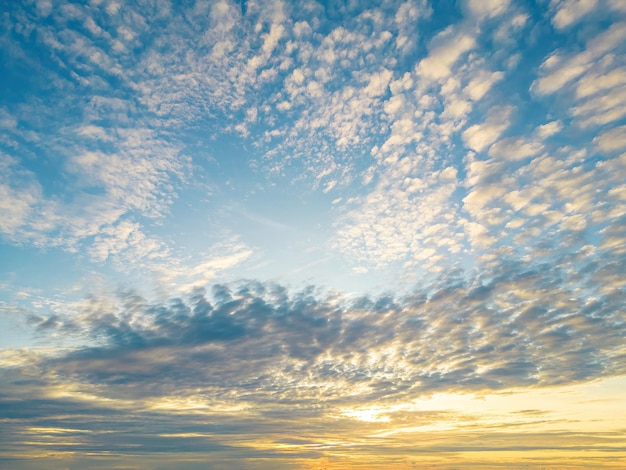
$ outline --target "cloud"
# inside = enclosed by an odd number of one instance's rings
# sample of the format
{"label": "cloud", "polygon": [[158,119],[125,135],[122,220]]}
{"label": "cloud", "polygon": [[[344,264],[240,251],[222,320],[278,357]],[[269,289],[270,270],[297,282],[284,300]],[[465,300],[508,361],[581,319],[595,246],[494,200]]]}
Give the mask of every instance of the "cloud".
{"label": "cloud", "polygon": [[509,7],[509,0],[487,0],[483,1],[479,0],[467,0],[466,7],[470,15],[479,19],[495,17],[506,12]]}
{"label": "cloud", "polygon": [[18,168],[16,159],[12,158],[6,154],[0,153],[0,170],[3,174],[0,178],[0,232],[10,239],[20,239],[17,235],[22,227],[28,224],[29,218],[41,198],[41,187],[37,182],[32,173]]}
{"label": "cloud", "polygon": [[562,0],[558,2],[552,2],[556,4],[556,12],[552,20],[552,22],[557,29],[563,29],[577,23],[586,15],[592,12],[597,6],[597,0]]}
{"label": "cloud", "polygon": [[408,158],[392,166],[388,171],[401,173],[396,181],[386,178],[381,180],[359,205],[345,214],[335,241],[337,247],[344,254],[362,263],[371,263],[380,268],[386,264],[398,261],[424,264],[437,262],[435,254],[438,249],[458,250],[459,241],[456,237],[454,222],[450,217],[455,211],[453,202],[449,202],[450,195],[454,192],[456,185],[456,171],[451,167],[441,171],[422,172],[421,177],[416,174],[419,167],[419,160]]}
{"label": "cloud", "polygon": [[[202,171],[202,163],[187,157],[189,141],[185,128],[212,136],[224,131],[239,134],[251,149],[252,165],[272,178],[284,177],[307,183],[337,200],[337,191],[356,191],[356,182],[367,181],[370,194],[344,198],[337,206],[330,244],[360,270],[397,263],[421,264],[426,269],[440,269],[450,254],[471,255],[471,234],[519,224],[540,225],[532,214],[555,221],[562,206],[591,208],[597,201],[585,185],[579,201],[551,200],[542,178],[533,188],[524,188],[540,165],[559,167],[548,156],[559,149],[544,142],[551,134],[556,139],[571,119],[582,128],[615,123],[623,114],[620,84],[623,25],[618,20],[605,31],[591,28],[581,32],[581,44],[549,52],[531,88],[535,99],[546,105],[552,94],[570,94],[577,97],[564,112],[555,111],[554,126],[543,119],[531,124],[537,129],[533,138],[505,137],[513,108],[522,122],[527,109],[506,92],[513,76],[509,60],[526,44],[520,28],[532,18],[521,8],[497,1],[465,3],[466,13],[482,20],[495,17],[510,33],[495,53],[484,45],[501,37],[501,28],[477,27],[464,20],[426,36],[421,27],[433,12],[425,2],[405,2],[381,10],[353,7],[348,23],[337,24],[314,3],[298,10],[281,3],[240,5],[230,2],[200,3],[189,9],[162,5],[156,10],[139,5],[118,10],[103,3],[39,9],[48,21],[39,21],[34,7],[13,7],[26,18],[42,51],[61,65],[44,70],[57,89],[49,106],[29,105],[58,126],[45,132],[25,110],[14,107],[2,113],[13,136],[27,138],[26,126],[51,143],[61,162],[58,173],[71,184],[51,197],[34,175],[3,187],[9,206],[4,229],[14,240],[86,251],[98,262],[114,259],[155,260],[176,251],[175,244],[155,236],[153,222],[163,223],[180,191],[189,183],[190,169]],[[504,175],[518,171],[505,195],[501,185],[477,188],[463,178],[471,165],[458,151],[458,139],[470,149],[509,163],[498,170]],[[173,263],[150,268],[180,274],[182,268]],[[90,91],[85,99],[70,91],[79,84]],[[163,41],[147,24],[158,24],[169,41]],[[61,105],[77,113],[51,116]],[[44,145],[31,140],[31,152],[43,152]],[[402,55],[425,46],[427,55]],[[492,109],[485,121],[475,118],[483,109]],[[26,153],[13,156],[18,166],[28,158]],[[560,2],[555,11],[569,9],[573,2]],[[201,256],[188,266],[204,266]],[[609,216],[608,210],[597,211],[595,217]],[[25,33],[12,26],[13,33],[23,38]],[[583,226],[572,218],[567,227]],[[495,207],[510,200],[515,206]]]}
{"label": "cloud", "polygon": [[[7,149],[14,163],[8,176],[14,182],[4,188],[6,199],[20,199],[21,203],[10,204],[11,213],[5,213],[3,231],[7,239],[44,247],[60,247],[71,252],[84,248],[95,253],[98,248],[90,246],[91,239],[108,227],[114,226],[125,216],[162,218],[175,196],[173,188],[181,180],[188,161],[180,154],[177,145],[165,139],[138,107],[135,99],[127,95],[129,49],[140,22],[139,15],[99,16],[98,10],[106,5],[53,5],[45,2],[38,5],[15,7],[11,13],[24,19],[24,30],[11,25],[11,32],[17,39],[33,32],[33,45],[40,49],[42,61],[50,60],[49,67],[29,58],[29,67],[40,72],[44,86],[40,93],[31,93],[32,82],[26,80],[23,101],[11,104],[14,125],[10,131],[15,143]],[[33,157],[51,167],[50,173],[25,170]],[[38,14],[45,15],[46,21],[39,21]],[[103,260],[107,257],[100,253],[95,259]],[[75,92],[78,85],[85,92]],[[55,186],[50,180],[63,182]]]}
{"label": "cloud", "polygon": [[[405,445],[412,455],[417,440],[431,454],[463,449],[486,453],[485,437],[512,425],[522,434],[493,446],[493,450],[514,449],[522,438],[526,453],[563,427],[563,417],[546,408],[539,414],[499,412],[498,400],[510,399],[518,408],[545,403],[537,395],[525,399],[523,394],[544,394],[558,401],[554,391],[599,378],[624,375],[623,320],[617,312],[624,301],[623,260],[607,253],[593,259],[585,249],[551,256],[551,264],[501,257],[488,274],[448,270],[435,280],[415,287],[408,295],[348,298],[311,287],[294,293],[277,284],[253,282],[214,285],[209,293],[200,288],[185,296],[152,302],[132,290],[120,291],[114,296],[88,298],[78,310],[53,318],[32,316],[31,323],[48,337],[59,332],[74,345],[68,349],[3,350],[0,356],[0,374],[4,384],[0,402],[0,414],[8,419],[0,441],[4,459],[23,458],[34,441],[68,459],[64,452],[128,463],[140,454],[145,467],[151,453],[158,451],[161,461],[200,458],[208,450],[222,462],[231,458],[240,463],[250,459],[320,458],[328,448],[343,449],[334,439],[340,434],[353,451],[360,446],[384,461],[389,456],[370,446],[380,438],[382,447]],[[566,436],[558,432],[563,448],[604,442],[602,437],[577,433]],[[589,424],[567,409],[568,425],[572,431]],[[416,439],[417,435],[426,437],[438,432],[434,442]],[[523,430],[540,432],[541,436],[529,437]],[[567,394],[584,397],[577,388]],[[289,457],[282,452],[288,443]],[[576,288],[581,280],[586,290]]]}
{"label": "cloud", "polygon": [[464,131],[462,136],[465,144],[470,148],[478,152],[482,152],[487,147],[498,139],[501,134],[510,126],[510,118],[514,108],[510,106],[506,107],[494,107],[488,112],[486,121],[481,124],[476,124],[471,126]]}
{"label": "cloud", "polygon": [[569,54],[558,52],[551,54],[541,66],[543,73],[531,86],[531,90],[541,95],[557,93],[569,96],[571,100],[570,114],[576,124],[582,128],[595,127],[614,123],[626,115],[625,93],[620,78],[623,74],[622,45],[626,36],[626,29],[623,22],[617,22],[599,34],[586,38],[586,49],[580,52]]}
{"label": "cloud", "polygon": [[596,137],[594,139],[594,144],[602,151],[609,152],[619,150],[626,148],[626,126],[620,126],[604,132]]}
{"label": "cloud", "polygon": [[[385,397],[429,394],[437,390],[479,390],[535,385],[547,386],[624,373],[620,358],[623,332],[619,318],[611,312],[624,300],[620,287],[620,263],[599,264],[585,257],[575,258],[568,252],[553,257],[551,266],[505,258],[491,269],[491,280],[486,283],[461,271],[445,273],[426,289],[417,288],[406,297],[388,296],[350,300],[310,288],[292,295],[280,285],[252,282],[229,286],[215,285],[210,297],[200,288],[185,298],[172,298],[168,303],[153,303],[130,291],[120,292],[116,298],[92,299],[73,314],[51,318],[32,316],[31,323],[44,332],[58,331],[101,344],[34,360],[32,366],[43,370],[42,380],[64,377],[84,387],[106,385],[110,393],[122,398],[160,396],[171,392],[163,377],[176,377],[180,393],[202,387],[223,398],[234,391],[242,401],[296,403],[306,400],[341,402],[344,396],[360,396],[359,400],[379,400]],[[586,277],[587,292],[577,291],[566,266],[573,266]],[[624,256],[606,246],[604,257]]]}
{"label": "cloud", "polygon": [[540,126],[536,130],[537,134],[541,139],[545,139],[552,136],[556,134],[563,129],[562,123],[558,121],[553,121]]}
{"label": "cloud", "polygon": [[[0,111],[0,231],[6,244],[72,251],[71,260],[88,259],[85,270],[114,271],[108,282],[94,273],[63,291],[37,292],[1,283],[12,299],[0,307],[47,348],[0,350],[1,466],[20,467],[36,448],[46,466],[176,466],[224,468],[302,467],[331,454],[328,466],[454,466],[459,455],[471,454],[474,467],[490,467],[486,453],[495,452],[501,466],[505,452],[522,452],[548,467],[546,442],[569,455],[574,466],[587,454],[591,466],[614,461],[623,441],[617,432],[590,432],[577,404],[559,417],[533,399],[506,409],[477,404],[480,400],[559,391],[608,377],[623,385],[625,359],[623,318],[626,241],[624,38],[622,2],[551,2],[543,20],[538,9],[505,1],[463,1],[460,19],[431,8],[426,1],[390,2],[377,9],[354,1],[334,6],[317,3],[200,1],[187,4],[159,0],[144,3],[42,1],[10,4],[0,37],[10,87]],[[305,267],[325,262],[339,279],[343,262],[360,294],[344,294],[315,281],[309,288],[291,288],[260,280],[232,281],[262,255],[249,233],[237,234],[243,219],[265,225],[282,256],[294,240],[325,255],[298,262]],[[321,218],[325,229],[295,236],[272,216],[270,189],[289,183],[288,196],[316,203],[297,207],[307,219]],[[222,204],[236,193],[245,209],[232,211]],[[362,286],[391,279],[383,294]],[[236,174],[236,185],[214,183]],[[201,192],[202,205],[184,198]],[[111,294],[107,282],[124,285]]]}
{"label": "cloud", "polygon": [[501,72],[495,72],[491,73],[484,71],[475,76],[465,88],[464,93],[468,95],[473,101],[479,100],[485,96],[485,95],[495,83],[501,80],[505,75]]}
{"label": "cloud", "polygon": [[[456,199],[465,169],[456,162],[458,151],[454,147],[458,135],[468,128],[466,136],[477,147],[482,148],[498,139],[507,126],[508,117],[514,108],[503,103],[497,84],[507,79],[507,74],[500,70],[502,64],[477,46],[485,38],[464,23],[446,28],[430,41],[428,57],[422,58],[413,70],[391,80],[389,87],[390,94],[383,106],[389,126],[383,142],[371,148],[370,154],[376,159],[364,177],[372,189],[368,194],[351,199],[339,213],[333,245],[361,271],[374,267],[379,268],[401,263],[405,267],[414,266],[421,270],[435,272],[448,266],[467,253],[468,243],[464,216]],[[476,109],[493,108],[493,118],[484,124],[470,122]],[[511,34],[512,41],[507,46],[514,52],[515,34]]]}
{"label": "cloud", "polygon": [[589,70],[596,61],[606,67],[612,65],[609,63],[604,63],[599,60],[605,54],[615,49],[619,49],[623,43],[623,40],[626,36],[626,24],[622,22],[618,22],[613,24],[605,31],[587,39],[585,50],[571,56],[565,60],[558,54],[553,54],[548,57],[542,65],[542,69],[546,70],[548,73],[532,85],[536,91],[543,94],[555,92],[570,82]]}
{"label": "cloud", "polygon": [[[544,148],[540,142],[527,141],[521,138],[505,138],[493,144],[489,150],[489,155],[492,157],[511,160],[519,160],[535,156]],[[547,135],[555,130],[555,126],[541,127],[540,132],[543,136]]]}
{"label": "cloud", "polygon": [[433,39],[430,46],[430,51],[428,56],[420,61],[417,67],[417,73],[420,75],[430,79],[439,80],[446,78],[451,74],[451,67],[466,53],[475,47],[475,41],[474,37],[462,30],[455,31],[451,28],[445,30]]}
{"label": "cloud", "polygon": [[122,262],[128,266],[137,266],[141,260],[145,260],[159,258],[165,258],[169,256],[167,247],[161,242],[154,238],[146,237],[138,223],[127,220],[122,220],[116,224],[103,227],[95,238],[93,243],[88,252],[96,262],[101,262],[106,261],[110,256],[115,257],[117,262]]}

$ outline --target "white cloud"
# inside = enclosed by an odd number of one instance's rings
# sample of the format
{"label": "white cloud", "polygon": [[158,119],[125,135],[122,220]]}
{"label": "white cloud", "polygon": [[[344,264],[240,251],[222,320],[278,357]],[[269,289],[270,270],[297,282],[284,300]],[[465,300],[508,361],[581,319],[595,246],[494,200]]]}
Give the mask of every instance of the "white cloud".
{"label": "white cloud", "polygon": [[[30,109],[56,116],[7,114],[7,147],[28,140],[23,128],[40,120],[53,126],[49,133],[39,131],[40,146],[28,141],[36,155],[52,155],[63,163],[55,168],[68,190],[49,198],[34,174],[16,172],[22,162],[8,157],[0,170],[0,228],[18,243],[46,236],[45,245],[56,243],[154,278],[165,293],[185,298],[151,304],[134,296],[109,303],[94,301],[57,331],[78,331],[77,338],[108,342],[98,363],[67,352],[48,362],[41,380],[74,380],[72,386],[115,393],[128,400],[144,393],[167,396],[172,410],[171,384],[162,385],[163,370],[174,369],[180,383],[223,404],[235,394],[240,404],[277,398],[331,402],[349,396],[375,401],[452,387],[468,390],[554,384],[623,373],[623,330],[615,316],[623,304],[622,258],[626,245],[620,220],[626,214],[624,179],[626,164],[624,127],[580,130],[576,123],[616,122],[620,119],[623,33],[615,26],[596,40],[585,40],[596,28],[579,28],[580,43],[560,36],[565,46],[544,62],[529,102],[517,86],[528,77],[522,72],[501,87],[509,57],[520,54],[515,34],[499,42],[501,31],[516,31],[537,17],[508,11],[509,2],[468,2],[475,19],[494,18],[493,27],[481,28],[466,19],[431,41],[429,55],[413,67],[431,29],[421,27],[428,10],[424,2],[406,3],[397,11],[368,11],[339,25],[327,23],[312,1],[287,12],[290,4],[248,2],[245,16],[236,2],[197,2],[194,12],[177,5],[167,22],[145,21],[165,26],[155,37],[139,26],[141,9],[128,3],[119,6],[118,27],[103,27],[106,15],[97,14],[81,36],[49,34],[49,51],[69,71],[81,71],[63,90],[65,109],[85,111],[75,118],[58,113],[42,98]],[[289,295],[279,286],[254,282],[235,290],[219,285],[210,303],[198,287],[243,273],[256,251],[233,237],[220,244],[203,238],[202,253],[176,245],[176,233],[187,229],[166,219],[187,162],[179,148],[199,144],[198,159],[224,142],[224,129],[239,129],[245,137],[238,142],[259,172],[284,171],[284,179],[264,180],[265,174],[254,173],[260,186],[296,181],[292,190],[308,182],[333,208],[332,247],[347,258],[354,272],[380,279],[387,268],[424,279],[408,298],[363,298],[355,308],[310,292]],[[92,43],[107,30],[131,52],[146,43],[139,65],[121,48],[102,56]],[[521,65],[546,45],[545,28],[530,24]],[[101,81],[108,64],[126,66],[114,91]],[[87,105],[71,99],[79,86],[95,98]],[[42,331],[60,319],[32,320]],[[520,115],[510,137],[505,137],[514,111]],[[280,223],[263,221],[277,238]],[[311,22],[294,22],[303,8]],[[583,245],[599,239],[594,253]],[[468,120],[488,109],[487,119]],[[81,9],[77,7],[68,12],[80,19]],[[464,155],[459,139],[471,150]],[[198,220],[211,216],[198,211]]]}
{"label": "white cloud", "polygon": [[466,129],[462,134],[463,140],[466,146],[478,152],[482,152],[487,147],[497,140],[502,133],[511,125],[510,118],[514,108],[510,106],[496,106],[489,111],[485,122],[481,124],[475,124]]}
{"label": "white cloud", "polygon": [[489,18],[501,15],[506,12],[509,6],[510,0],[467,0],[467,8],[470,15],[478,19]]}
{"label": "white cloud", "polygon": [[170,257],[158,262],[146,265],[158,276],[158,281],[162,284],[164,289],[169,291],[174,290],[178,292],[189,292],[198,287],[204,287],[209,283],[215,281],[219,276],[223,279],[227,277],[228,271],[249,259],[254,253],[250,247],[239,241],[237,237],[231,237],[210,247],[207,253],[199,255],[192,259],[182,259],[178,257]]}
{"label": "white cloud", "polygon": [[21,227],[27,224],[32,211],[32,206],[36,204],[40,198],[40,192],[36,186],[32,186],[27,188],[15,189],[5,183],[0,183],[0,231],[6,236],[17,241],[20,237],[17,236]]}
{"label": "white cloud", "polygon": [[551,54],[544,62],[541,68],[542,76],[533,83],[530,89],[540,95],[556,93],[566,96],[571,105],[569,111],[575,125],[584,128],[606,125],[621,120],[626,114],[626,90],[621,79],[625,77],[623,61],[620,54],[626,41],[626,23],[617,22],[604,31],[587,39],[585,51],[568,55],[563,52]]}
{"label": "white cloud", "polygon": [[418,262],[424,268],[431,268],[441,258],[440,253],[458,251],[460,241],[457,235],[461,228],[454,229],[454,203],[449,200],[457,185],[456,170],[449,168],[440,171],[426,173],[410,162],[411,159],[405,159],[389,165],[379,177],[380,179],[371,193],[367,195],[359,205],[341,217],[334,243],[337,250],[354,261],[381,268],[398,260],[412,265]]}
{"label": "white cloud", "polygon": [[580,99],[588,97],[604,91],[613,89],[626,83],[626,68],[623,67],[612,70],[605,74],[598,74],[591,73],[587,74],[578,81],[576,89],[576,97]]}
{"label": "white cloud", "polygon": [[[500,25],[494,34],[494,39],[500,44],[504,44],[509,43],[516,44],[517,37],[520,33],[529,23],[530,17],[527,13],[518,13],[514,15],[506,15],[501,21]],[[512,54],[507,62],[509,68],[512,68],[516,62],[521,56],[519,51]]]}
{"label": "white cloud", "polygon": [[554,135],[561,131],[563,128],[563,124],[559,121],[554,121],[538,126],[536,129],[536,133],[541,139],[545,139]]}
{"label": "white cloud", "polygon": [[626,126],[620,126],[602,133],[594,138],[593,142],[599,150],[607,152],[626,150]]}
{"label": "white cloud", "polygon": [[626,3],[625,3],[621,0],[609,0],[609,4],[610,8],[616,11],[621,12],[625,12],[626,14]]}
{"label": "white cloud", "polygon": [[[71,148],[59,152],[63,175],[77,181],[60,207],[46,200],[47,216],[37,186],[7,184],[4,189],[10,203],[5,229],[16,233],[18,224],[32,232],[56,231],[66,238],[53,243],[87,250],[97,261],[124,256],[152,264],[162,278],[191,287],[195,280],[183,278],[186,270],[204,282],[252,256],[247,246],[179,265],[160,263],[158,253],[175,254],[176,246],[151,234],[149,217],[165,219],[186,161],[168,140],[173,135],[187,138],[186,129],[194,129],[194,141],[238,129],[258,170],[307,182],[334,202],[335,248],[364,270],[397,262],[433,273],[446,263],[465,262],[465,255],[477,260],[495,239],[513,243],[514,229],[522,228],[524,242],[553,232],[559,214],[565,214],[561,226],[571,231],[581,226],[584,211],[595,214],[587,220],[610,223],[621,209],[609,203],[624,194],[592,183],[616,174],[599,165],[597,172],[584,148],[557,148],[562,139],[546,139],[565,129],[564,123],[596,125],[620,120],[623,28],[618,24],[590,39],[596,28],[580,28],[579,41],[549,54],[533,86],[536,109],[549,111],[550,117],[527,113],[516,85],[524,73],[502,87],[507,66],[524,60],[518,46],[533,48],[541,29],[531,29],[536,18],[510,2],[466,2],[468,15],[481,20],[494,18],[493,27],[482,29],[467,19],[449,27],[429,41],[430,30],[421,26],[431,10],[424,2],[406,2],[396,10],[367,10],[340,25],[325,21],[323,13],[306,10],[307,21],[288,4],[248,2],[245,16],[234,2],[198,2],[196,14],[182,15],[184,8],[169,11],[162,40],[152,37],[148,26],[152,13],[124,4],[113,28],[99,12],[82,35],[40,35],[68,69],[81,71],[75,81],[103,79],[93,72],[121,66],[125,73],[116,77],[123,84],[113,93],[103,81],[88,106],[81,117],[69,125],[56,141]],[[596,130],[594,144],[599,152],[621,151],[621,131]],[[532,136],[504,137],[514,109],[521,114],[515,135],[529,128]],[[463,169],[458,138],[470,149],[482,154]],[[137,51],[141,44],[149,45],[136,65],[129,51]],[[10,116],[6,122],[11,130],[23,125],[23,119]],[[361,191],[360,196],[337,198],[338,190]],[[111,33],[109,50],[100,46],[104,30]],[[78,7],[67,13],[84,19],[89,12]],[[484,122],[468,119],[491,107]],[[525,24],[529,33],[522,44],[517,42]],[[552,92],[569,98],[554,104]],[[99,59],[84,69],[85,56]],[[455,179],[467,169],[465,185]],[[558,107],[571,102],[569,114]],[[130,90],[131,99],[121,98],[123,90]],[[424,43],[429,45],[426,58],[421,51]],[[496,53],[484,44],[498,44]],[[301,8],[320,8],[311,2]],[[114,39],[126,48],[115,49]]]}
{"label": "white cloud", "polygon": [[507,188],[500,184],[495,183],[493,184],[486,184],[480,185],[468,193],[468,194],[463,200],[464,209],[473,214],[478,214],[488,205],[492,202],[497,200],[507,192]]}
{"label": "white cloud", "polygon": [[7,129],[13,129],[17,127],[17,119],[6,110],[7,109],[0,108],[0,128]]}
{"label": "white cloud", "polygon": [[567,84],[584,73],[588,69],[590,56],[584,52],[565,61],[561,57],[554,55],[550,56],[542,65],[542,69],[548,72],[545,76],[537,80],[533,85],[533,89],[540,94],[544,94],[553,93],[561,89]]}
{"label": "white cloud", "polygon": [[489,72],[484,70],[477,73],[463,90],[473,101],[479,100],[486,95],[493,85],[504,78],[504,72]]}
{"label": "white cloud", "polygon": [[21,243],[28,241],[27,235],[30,231],[32,225],[39,224],[37,212],[46,207],[42,194],[42,189],[34,174],[20,167],[18,160],[0,152],[0,232],[10,240]]}
{"label": "white cloud", "polygon": [[611,92],[593,98],[580,105],[571,107],[571,114],[578,119],[578,124],[582,127],[587,127],[591,125],[602,125],[619,120],[626,115],[626,86],[623,87],[609,91]]}
{"label": "white cloud", "polygon": [[139,224],[128,220],[121,220],[112,225],[102,227],[99,231],[88,251],[93,260],[97,262],[105,262],[109,257],[113,257],[115,262],[119,263],[119,267],[123,269],[122,266],[133,269],[145,265],[149,262],[158,258],[166,258],[170,253],[166,246],[155,238],[146,236]]}
{"label": "white cloud", "polygon": [[557,0],[556,5],[556,12],[552,20],[552,22],[556,28],[561,29],[567,28],[581,20],[586,15],[594,10],[597,6],[597,0]]}
{"label": "white cloud", "polygon": [[479,223],[475,222],[467,222],[464,226],[465,232],[469,241],[475,248],[480,249],[488,248],[497,242],[497,239],[491,235],[488,229],[483,225]]}
{"label": "white cloud", "polygon": [[106,129],[102,127],[93,125],[85,125],[77,129],[77,134],[83,137],[90,137],[107,141],[112,141],[113,137],[108,134]]}
{"label": "white cloud", "polygon": [[462,30],[454,32],[451,27],[435,37],[431,43],[429,55],[420,61],[416,69],[417,74],[431,79],[438,80],[448,77],[451,73],[451,67],[460,59],[462,55],[473,49],[476,45],[475,38],[466,32]]}
{"label": "white cloud", "polygon": [[520,137],[512,137],[510,138],[502,139],[491,146],[489,153],[491,157],[508,160],[521,160],[526,158],[535,156],[543,150],[543,145],[539,142]]}
{"label": "white cloud", "polygon": [[392,72],[388,70],[384,69],[378,73],[372,74],[370,78],[369,77],[369,82],[364,91],[368,96],[372,97],[376,97],[384,94],[392,77]]}
{"label": "white cloud", "polygon": [[626,40],[626,23],[614,23],[609,29],[590,39],[586,43],[586,50],[566,58],[555,52],[545,60],[541,67],[546,73],[532,84],[532,90],[540,94],[547,94],[562,90],[564,86],[568,85],[574,80],[592,69],[603,56],[610,51],[623,45]]}
{"label": "white cloud", "polygon": [[592,38],[588,42],[588,50],[590,51],[594,58],[598,59],[602,57],[602,55],[614,49],[623,48],[626,40],[626,22],[624,21],[614,23],[605,31]]}

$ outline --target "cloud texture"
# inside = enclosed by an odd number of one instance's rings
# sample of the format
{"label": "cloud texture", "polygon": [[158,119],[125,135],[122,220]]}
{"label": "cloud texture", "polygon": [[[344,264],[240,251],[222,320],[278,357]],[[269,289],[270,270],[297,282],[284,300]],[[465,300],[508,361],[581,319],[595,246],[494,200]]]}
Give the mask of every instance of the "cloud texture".
{"label": "cloud texture", "polygon": [[0,326],[6,331],[0,344],[0,466],[35,469],[37,464],[114,467],[238,468],[348,468],[483,467],[518,464],[529,454],[533,465],[623,465],[624,430],[619,411],[606,412],[620,400],[626,361],[626,11],[620,0],[487,1],[291,2],[280,1],[38,0],[8,3],[0,21],[0,252]]}

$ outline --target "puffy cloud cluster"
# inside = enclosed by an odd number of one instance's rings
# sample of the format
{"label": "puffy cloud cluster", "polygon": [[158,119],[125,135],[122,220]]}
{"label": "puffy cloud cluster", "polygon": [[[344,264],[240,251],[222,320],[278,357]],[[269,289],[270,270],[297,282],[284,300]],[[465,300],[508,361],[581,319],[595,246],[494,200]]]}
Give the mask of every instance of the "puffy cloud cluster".
{"label": "puffy cloud cluster", "polygon": [[121,292],[115,300],[94,298],[78,306],[71,314],[29,318],[34,327],[48,335],[61,332],[98,346],[80,348],[57,356],[35,360],[30,366],[39,368],[41,380],[64,381],[98,387],[105,385],[117,398],[193,394],[202,389],[219,401],[234,393],[241,401],[295,403],[351,400],[364,401],[423,395],[440,390],[485,390],[531,385],[554,385],[625,373],[623,363],[623,263],[600,258],[585,261],[586,251],[554,257],[555,265],[525,264],[511,260],[492,268],[489,279],[477,278],[461,271],[447,273],[430,286],[417,289],[407,297],[358,298],[350,300],[310,289],[291,295],[282,287],[274,284],[247,283],[237,286],[215,285],[209,298],[199,289],[187,300],[176,298],[165,304],[152,304],[133,292]]}
{"label": "puffy cloud cluster", "polygon": [[[189,175],[205,172],[202,155],[187,156],[225,131],[251,145],[250,165],[271,175],[283,174],[308,183],[321,192],[346,195],[335,199],[334,229],[328,244],[362,272],[397,263],[435,272],[451,265],[445,260],[476,258],[502,241],[517,237],[519,228],[547,231],[561,227],[595,232],[615,223],[624,204],[617,185],[622,140],[618,125],[623,117],[622,84],[624,29],[619,2],[611,2],[607,11],[589,16],[595,2],[569,1],[553,2],[545,11],[561,34],[575,34],[578,23],[600,24],[611,13],[613,22],[604,32],[593,26],[582,31],[583,45],[567,45],[548,53],[541,65],[523,49],[537,46],[526,39],[533,25],[530,12],[508,1],[466,2],[458,8],[464,18],[437,31],[427,29],[434,10],[423,1],[399,2],[375,9],[354,3],[335,9],[309,1],[297,9],[280,1],[238,4],[224,1],[183,6],[164,1],[153,7],[141,4],[113,7],[107,2],[63,5],[52,2],[13,7],[4,21],[9,36],[19,40],[6,47],[13,60],[26,56],[26,46],[37,45],[59,67],[45,66],[50,105],[40,106],[31,95],[1,111],[1,124],[9,136],[2,159],[2,228],[5,239],[76,250],[85,249],[94,261],[122,259],[140,266],[159,263],[177,247],[156,235],[152,220],[166,218],[179,189],[199,182]],[[60,161],[55,170],[67,184],[60,188],[24,163],[30,153]],[[565,146],[560,139],[570,122],[586,133]],[[535,106],[551,107],[549,120],[531,114]],[[539,76],[520,74],[520,60]],[[530,88],[530,100],[519,96]],[[593,168],[595,159],[608,161]],[[43,66],[28,58],[31,67]],[[58,114],[61,107],[74,113]]]}

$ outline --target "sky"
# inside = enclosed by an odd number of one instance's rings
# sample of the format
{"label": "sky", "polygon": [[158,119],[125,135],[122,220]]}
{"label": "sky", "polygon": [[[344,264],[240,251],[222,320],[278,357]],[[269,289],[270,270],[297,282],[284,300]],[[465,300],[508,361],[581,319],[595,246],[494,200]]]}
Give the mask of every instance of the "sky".
{"label": "sky", "polygon": [[594,469],[626,467],[626,4],[624,0],[443,0],[371,1],[195,0],[0,0],[0,468],[43,469],[406,469],[525,468]]}

